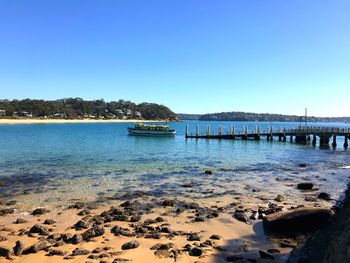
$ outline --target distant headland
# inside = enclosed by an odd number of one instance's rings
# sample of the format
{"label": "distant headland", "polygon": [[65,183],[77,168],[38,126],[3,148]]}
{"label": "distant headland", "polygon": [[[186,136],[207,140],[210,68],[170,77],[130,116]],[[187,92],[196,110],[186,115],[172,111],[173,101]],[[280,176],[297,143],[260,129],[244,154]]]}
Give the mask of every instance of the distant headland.
{"label": "distant headland", "polygon": [[26,99],[22,100],[0,100],[0,118],[10,120],[28,120],[32,119],[43,120],[72,120],[121,121],[150,120],[173,121],[177,121],[178,119],[175,113],[171,111],[168,107],[154,103],[149,103],[145,102],[138,104],[126,100],[122,100],[106,102],[102,99],[98,100],[84,100],[80,98],[66,98],[62,99],[54,100],[47,101],[49,100]]}
{"label": "distant headland", "polygon": [[[226,112],[206,114],[183,114],[179,113],[177,115],[180,120],[189,120],[212,121],[248,121],[271,122],[301,122],[299,121],[305,122],[306,119],[305,116],[289,115],[276,114],[264,113],[257,113],[241,112],[235,111],[237,112]],[[350,117],[323,117],[307,116],[307,122],[350,122]]]}

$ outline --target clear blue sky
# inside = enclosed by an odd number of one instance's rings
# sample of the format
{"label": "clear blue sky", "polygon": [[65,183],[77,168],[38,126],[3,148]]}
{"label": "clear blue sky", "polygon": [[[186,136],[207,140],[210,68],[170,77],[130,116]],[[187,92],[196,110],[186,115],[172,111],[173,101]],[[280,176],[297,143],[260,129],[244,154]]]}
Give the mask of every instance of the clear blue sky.
{"label": "clear blue sky", "polygon": [[308,107],[310,115],[327,116],[350,116],[350,0],[295,0],[291,1],[271,0],[262,1],[236,0],[219,1],[193,0],[115,0],[111,1],[69,0],[0,0],[0,98],[30,98],[53,99],[67,97],[81,97],[85,99],[97,99],[102,98],[106,100],[127,99],[138,103],[144,101],[161,103],[168,106],[176,112],[201,113],[239,110],[243,111],[300,114]]}

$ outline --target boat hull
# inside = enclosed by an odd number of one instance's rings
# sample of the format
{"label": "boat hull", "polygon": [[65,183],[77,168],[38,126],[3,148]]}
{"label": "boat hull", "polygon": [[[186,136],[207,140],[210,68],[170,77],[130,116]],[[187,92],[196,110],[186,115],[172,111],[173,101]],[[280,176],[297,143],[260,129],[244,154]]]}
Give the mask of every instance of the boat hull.
{"label": "boat hull", "polygon": [[171,131],[167,132],[161,131],[151,131],[137,130],[129,128],[128,131],[129,135],[138,136],[174,136],[176,135],[176,131]]}

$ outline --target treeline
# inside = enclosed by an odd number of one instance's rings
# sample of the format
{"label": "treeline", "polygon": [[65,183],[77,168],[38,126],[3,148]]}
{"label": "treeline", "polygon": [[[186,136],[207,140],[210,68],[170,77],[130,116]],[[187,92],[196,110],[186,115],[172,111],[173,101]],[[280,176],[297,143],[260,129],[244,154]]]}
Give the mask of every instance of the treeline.
{"label": "treeline", "polygon": [[43,118],[65,118],[69,119],[84,118],[123,119],[168,120],[177,120],[177,115],[165,106],[153,103],[146,103],[136,104],[130,101],[122,100],[107,102],[101,99],[88,101],[80,98],[66,98],[51,101],[31,99],[17,100],[0,100],[0,114],[3,117],[20,117]]}
{"label": "treeline", "polygon": [[[272,122],[301,122],[299,121],[305,122],[305,116],[289,115],[263,113],[233,112],[220,112],[222,113],[202,114],[204,115],[192,114],[177,114],[181,120],[192,120],[213,121],[249,121]],[[350,122],[350,117],[322,117],[308,116],[307,119],[308,122]]]}

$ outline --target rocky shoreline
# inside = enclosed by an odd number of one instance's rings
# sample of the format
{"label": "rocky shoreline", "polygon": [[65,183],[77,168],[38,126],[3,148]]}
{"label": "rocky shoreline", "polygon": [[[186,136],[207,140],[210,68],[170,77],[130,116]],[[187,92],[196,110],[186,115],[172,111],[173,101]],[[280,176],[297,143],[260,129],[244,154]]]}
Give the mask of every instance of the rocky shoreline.
{"label": "rocky shoreline", "polygon": [[[316,181],[300,180],[292,183],[288,179],[287,186],[300,193],[299,201],[291,199],[287,193],[273,196],[251,186],[251,195],[232,193],[228,191],[217,195],[212,191],[204,198],[194,198],[198,185],[185,181],[181,186],[187,194],[169,197],[154,195],[138,190],[106,196],[101,195],[94,201],[83,201],[77,200],[67,205],[56,204],[56,206],[39,207],[30,211],[21,209],[15,200],[3,199],[0,203],[0,262],[98,262],[114,263],[130,261],[135,262],[208,262],[218,263],[223,262],[287,262],[291,252],[290,262],[310,262],[308,261],[291,261],[296,254],[304,248],[309,246],[310,240],[305,243],[315,230],[329,222],[330,218],[338,218],[350,203],[348,194],[343,208],[339,214],[333,215],[339,208],[330,195],[319,190]],[[331,253],[330,248],[324,248],[325,253]],[[210,169],[203,174],[213,174]]]}

